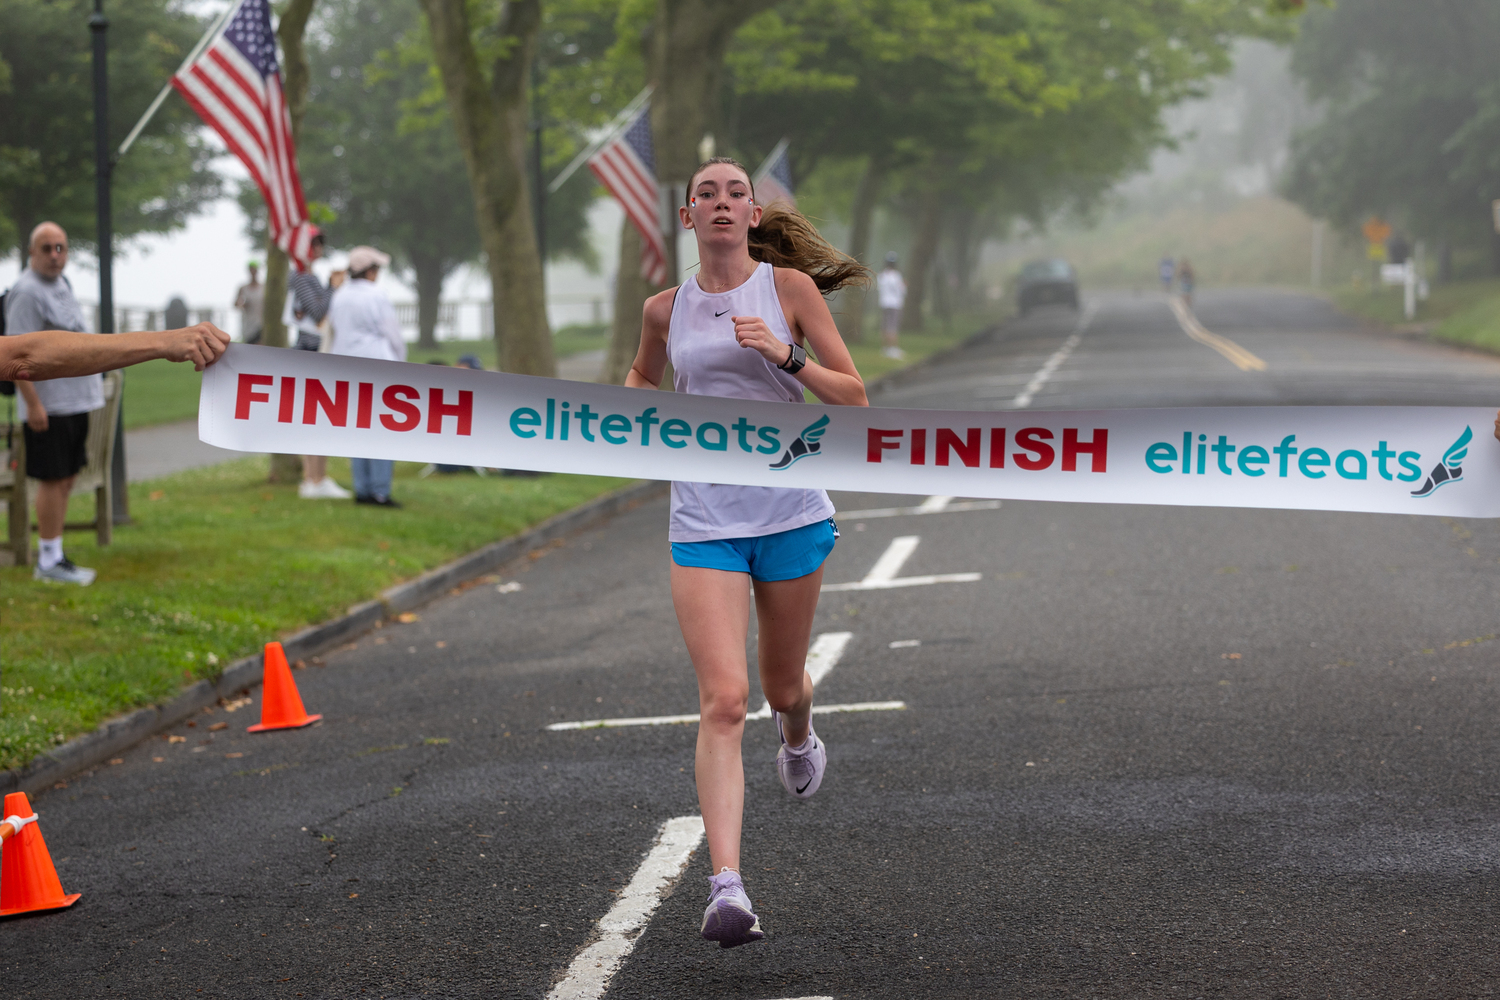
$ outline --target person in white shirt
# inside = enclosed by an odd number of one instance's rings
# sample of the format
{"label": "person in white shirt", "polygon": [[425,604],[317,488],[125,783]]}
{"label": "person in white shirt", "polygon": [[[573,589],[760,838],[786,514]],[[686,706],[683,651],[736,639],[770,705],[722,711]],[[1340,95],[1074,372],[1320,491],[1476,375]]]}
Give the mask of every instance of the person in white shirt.
{"label": "person in white shirt", "polygon": [[901,312],[904,305],[907,288],[903,276],[897,267],[898,255],[893,251],[886,254],[886,267],[879,272],[877,280],[878,299],[882,318],[883,354],[888,358],[899,359],[905,356],[898,345],[898,338]]}
{"label": "person in white shirt", "polygon": [[[389,265],[392,258],[372,247],[359,245],[349,252],[348,279],[334,292],[328,313],[332,338],[330,354],[395,361],[406,361],[406,349],[393,304],[376,283],[381,268]],[[390,497],[394,463],[388,460],[353,458],[351,462],[356,503],[398,508],[400,504]]]}

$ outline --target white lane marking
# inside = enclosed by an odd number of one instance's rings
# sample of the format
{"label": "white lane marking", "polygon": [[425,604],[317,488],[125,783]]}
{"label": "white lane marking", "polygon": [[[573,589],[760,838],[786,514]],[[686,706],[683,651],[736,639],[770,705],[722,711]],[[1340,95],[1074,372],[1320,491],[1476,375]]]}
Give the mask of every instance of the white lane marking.
{"label": "white lane marking", "polygon": [[867,582],[863,581],[850,583],[825,585],[821,588],[823,592],[840,592],[893,589],[949,583],[977,582],[982,579],[982,573],[971,572],[965,573],[930,575],[898,578],[886,581]]}
{"label": "white lane marking", "polygon": [[919,505],[918,509],[923,513],[936,513],[945,510],[956,497],[950,496],[933,495],[935,496],[930,496]]}
{"label": "white lane marking", "polygon": [[887,582],[894,578],[904,564],[914,552],[920,541],[920,536],[899,536],[893,540],[861,582],[867,584]]}
{"label": "white lane marking", "polygon": [[[805,664],[816,686],[840,660],[852,638],[850,631],[819,634],[810,645]],[[595,728],[612,728],[636,726],[653,726],[695,723],[700,722],[700,714],[693,714],[577,721],[551,724],[545,728],[549,731],[565,731]],[[771,711],[768,702],[758,711],[747,714],[747,721],[770,719]],[[853,711],[876,710],[854,706],[830,706],[823,711]]]}
{"label": "white lane marking", "polygon": [[892,649],[907,648],[912,648],[919,647],[922,642],[918,639],[909,639],[907,640],[899,640],[893,641],[888,644],[888,648]]}
{"label": "white lane marking", "polygon": [[1090,304],[1081,314],[1073,332],[1063,344],[1032,377],[1023,390],[1011,403],[1012,409],[1022,409],[1030,406],[1035,396],[1076,348],[1091,322],[1096,308]]}
{"label": "white lane marking", "polygon": [[[700,715],[695,713],[690,715],[604,719],[557,723],[544,727],[549,731],[567,731],[606,728],[616,728],[699,723]],[[887,701],[823,705],[815,704],[811,714],[828,714],[856,712],[903,710],[907,707],[903,701]],[[746,714],[747,721],[770,719],[769,711]]]}
{"label": "white lane marking", "polygon": [[917,506],[846,511],[838,511],[835,519],[847,521],[903,516],[999,509],[1003,503],[999,500],[985,500],[983,501],[967,501],[947,504],[940,509],[924,509],[925,504]]}
{"label": "white lane marking", "polygon": [[981,573],[966,573],[931,575],[899,578],[895,575],[914,552],[920,541],[920,536],[901,536],[894,539],[872,568],[860,582],[822,585],[821,591],[826,592],[839,592],[892,589],[943,583],[974,582],[983,578]]}
{"label": "white lane marking", "polygon": [[1192,339],[1218,352],[1242,371],[1265,371],[1267,366],[1266,362],[1233,341],[1209,331],[1203,327],[1186,303],[1178,296],[1169,296],[1169,305],[1184,332]]}
{"label": "white lane marking", "polygon": [[612,977],[631,952],[662,898],[662,892],[680,877],[691,855],[704,838],[704,825],[701,816],[685,816],[668,820],[661,828],[657,841],[610,909],[598,922],[595,939],[575,956],[564,979],[549,992],[547,1000],[597,1000],[603,996]]}

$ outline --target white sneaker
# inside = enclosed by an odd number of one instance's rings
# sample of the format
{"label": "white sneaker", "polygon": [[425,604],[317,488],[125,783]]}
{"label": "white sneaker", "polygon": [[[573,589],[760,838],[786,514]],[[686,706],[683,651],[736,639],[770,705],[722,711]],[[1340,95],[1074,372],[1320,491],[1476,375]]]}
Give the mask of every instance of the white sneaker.
{"label": "white sneaker", "polygon": [[82,586],[89,586],[96,578],[96,571],[90,568],[80,567],[64,556],[55,566],[44,569],[38,564],[34,569],[33,576],[34,580],[76,584]]}
{"label": "white sneaker", "polygon": [[787,745],[784,734],[780,714],[773,711],[773,716],[781,743],[776,760],[778,775],[786,791],[795,798],[806,799],[818,791],[826,769],[826,748],[814,731],[809,720],[809,736],[801,747],[794,749]]}
{"label": "white sneaker", "polygon": [[888,359],[899,360],[904,359],[905,355],[904,351],[898,347],[887,347],[882,351],[882,355]]}
{"label": "white sneaker", "polygon": [[299,484],[299,497],[305,499],[350,499],[353,494],[342,488],[330,477],[326,477],[315,483],[304,481]]}

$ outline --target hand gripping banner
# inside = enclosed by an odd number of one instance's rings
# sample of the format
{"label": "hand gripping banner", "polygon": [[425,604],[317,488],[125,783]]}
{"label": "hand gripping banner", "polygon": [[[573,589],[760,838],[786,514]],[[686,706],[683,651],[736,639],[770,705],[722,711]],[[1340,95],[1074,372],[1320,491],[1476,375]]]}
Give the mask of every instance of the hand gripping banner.
{"label": "hand gripping banner", "polygon": [[209,444],[242,451],[317,454],[637,478],[875,492],[1057,501],[1355,511],[1478,517],[1500,517],[1500,443],[1491,436],[1492,410],[1468,407],[1243,407],[1074,411],[958,411],[798,405],[629,389],[616,386],[236,345],[204,373],[199,413],[200,437]]}

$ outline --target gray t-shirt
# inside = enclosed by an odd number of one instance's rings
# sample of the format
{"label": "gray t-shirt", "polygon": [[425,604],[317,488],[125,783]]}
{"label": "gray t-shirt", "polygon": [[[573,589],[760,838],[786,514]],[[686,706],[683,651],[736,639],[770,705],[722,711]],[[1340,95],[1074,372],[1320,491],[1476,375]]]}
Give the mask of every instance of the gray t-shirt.
{"label": "gray t-shirt", "polygon": [[[17,335],[44,330],[60,330],[86,332],[82,311],[66,278],[47,280],[28,267],[11,288],[5,299],[7,335]],[[33,383],[38,396],[49,415],[62,416],[88,412],[102,407],[104,403],[102,375],[52,379]],[[26,420],[26,403],[19,391],[16,395],[20,420]]]}

